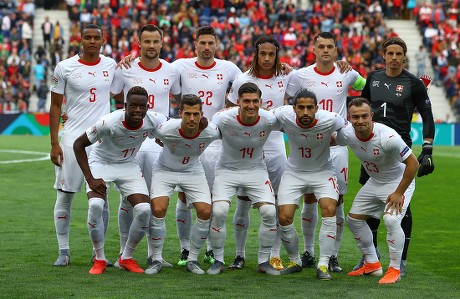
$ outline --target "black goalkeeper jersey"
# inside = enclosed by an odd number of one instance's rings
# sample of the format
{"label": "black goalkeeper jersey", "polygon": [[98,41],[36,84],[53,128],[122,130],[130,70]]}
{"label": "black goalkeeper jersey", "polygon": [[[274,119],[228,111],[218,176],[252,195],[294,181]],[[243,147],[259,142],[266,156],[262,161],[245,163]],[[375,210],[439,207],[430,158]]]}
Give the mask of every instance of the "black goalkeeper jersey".
{"label": "black goalkeeper jersey", "polygon": [[370,73],[367,79],[366,84],[361,94],[361,96],[369,100],[371,104],[374,114],[373,121],[382,123],[396,130],[401,136],[408,146],[412,146],[412,141],[410,136],[412,116],[416,108],[420,112],[427,110],[431,110],[431,103],[426,91],[426,87],[420,79],[405,70],[397,77],[388,77],[384,68]]}

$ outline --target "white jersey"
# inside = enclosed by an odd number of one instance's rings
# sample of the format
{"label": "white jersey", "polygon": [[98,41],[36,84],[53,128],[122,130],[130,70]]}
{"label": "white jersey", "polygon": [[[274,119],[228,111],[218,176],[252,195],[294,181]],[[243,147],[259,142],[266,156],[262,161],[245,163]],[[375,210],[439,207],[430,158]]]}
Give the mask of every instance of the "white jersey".
{"label": "white jersey", "polygon": [[80,56],[76,55],[68,59],[59,62],[54,71],[51,87],[51,91],[55,93],[65,95],[65,112],[67,113],[68,119],[64,126],[62,133],[62,139],[67,143],[73,144],[74,140],[82,134],[98,120],[103,116],[110,113],[110,89],[114,76],[116,65],[115,61],[102,55],[97,63],[92,64],[88,64],[80,60]]}
{"label": "white jersey", "polygon": [[200,156],[209,145],[213,141],[220,138],[220,133],[216,125],[209,122],[207,128],[201,132],[196,136],[191,138],[184,135],[181,130],[182,119],[171,119],[160,126],[157,131],[158,138],[163,142],[164,146],[162,151],[157,159],[156,166],[170,171],[184,172],[203,171],[203,168],[199,159]]}
{"label": "white jersey", "polygon": [[201,98],[203,105],[203,115],[209,119],[217,112],[221,110],[225,107],[225,101],[227,92],[230,82],[233,82],[240,73],[241,75],[241,71],[234,63],[227,61],[218,59],[214,59],[214,63],[209,67],[202,67],[198,65],[197,58],[191,58],[187,59],[178,59],[172,63],[180,75],[181,87],[182,95],[187,94],[193,94],[197,95]]}
{"label": "white jersey", "polygon": [[337,114],[330,111],[320,110],[316,113],[314,122],[311,126],[307,128],[299,126],[293,106],[287,105],[274,110],[275,115],[278,119],[284,131],[287,135],[290,149],[287,166],[294,171],[306,172],[304,171],[313,172],[328,168],[332,168],[332,162],[330,159],[330,142],[332,133],[345,125],[346,120]]}
{"label": "white jersey", "polygon": [[176,95],[181,93],[180,86],[180,80],[179,75],[171,64],[160,58],[160,63],[158,67],[154,69],[146,69],[141,63],[138,57],[132,64],[130,69],[120,68],[116,70],[113,84],[111,90],[113,94],[118,94],[123,91],[125,100],[128,92],[133,86],[141,86],[146,89],[148,96],[149,111],[150,110],[161,113],[165,115],[169,115],[170,102],[169,97],[170,93]]}
{"label": "white jersey", "polygon": [[359,73],[354,70],[342,74],[335,64],[331,72],[327,73],[321,73],[316,68],[316,63],[293,72],[291,79],[285,92],[290,96],[294,96],[297,91],[303,88],[307,88],[315,93],[318,101],[318,105],[321,109],[336,113],[345,118],[347,117],[347,108],[346,103],[348,92],[348,87],[351,86],[361,77]]}
{"label": "white jersey", "polygon": [[246,125],[241,122],[239,115],[239,107],[234,107],[219,112],[214,115],[211,121],[219,127],[221,133],[223,146],[217,164],[216,168],[222,167],[232,170],[245,170],[254,169],[260,167],[265,167],[263,160],[263,147],[271,131],[275,130],[279,130],[279,123],[273,113],[265,110],[259,110],[259,116],[256,122],[251,125]]}
{"label": "white jersey", "polygon": [[120,109],[105,116],[86,131],[89,140],[92,144],[98,141],[92,148],[89,158],[89,162],[121,163],[127,163],[133,161],[142,143],[147,137],[152,138],[156,137],[155,131],[160,124],[167,120],[167,117],[159,113],[148,111],[141,125],[137,128],[129,128],[125,122],[125,111]]}
{"label": "white jersey", "polygon": [[[238,104],[238,91],[242,84],[249,82],[255,83],[262,92],[261,99],[262,99],[262,103],[261,107],[268,109],[268,110],[283,106],[285,93],[292,73],[285,75],[265,77],[258,77],[250,75],[248,71],[239,75],[233,83],[228,96],[229,101],[236,105]],[[281,144],[284,144],[283,132],[274,132],[271,133],[264,147],[264,150],[270,152],[278,152]]]}
{"label": "white jersey", "polygon": [[336,143],[340,145],[348,145],[358,158],[370,177],[381,183],[389,183],[402,176],[406,166],[402,162],[407,159],[412,152],[396,131],[385,125],[378,123],[374,123],[373,134],[366,140],[361,140],[356,135],[354,129],[350,123],[349,123],[337,133]]}

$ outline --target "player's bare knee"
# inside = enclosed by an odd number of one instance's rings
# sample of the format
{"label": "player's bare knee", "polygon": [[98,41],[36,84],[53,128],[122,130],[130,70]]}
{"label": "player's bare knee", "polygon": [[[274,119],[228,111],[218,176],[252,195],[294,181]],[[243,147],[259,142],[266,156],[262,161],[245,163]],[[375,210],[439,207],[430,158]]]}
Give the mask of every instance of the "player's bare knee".
{"label": "player's bare knee", "polygon": [[295,215],[288,215],[285,213],[279,213],[278,216],[278,221],[280,225],[285,226],[289,225],[293,223],[293,216]]}
{"label": "player's bare knee", "polygon": [[198,218],[202,220],[209,220],[211,216],[211,210],[212,212],[211,205],[203,205],[196,209],[197,217]]}

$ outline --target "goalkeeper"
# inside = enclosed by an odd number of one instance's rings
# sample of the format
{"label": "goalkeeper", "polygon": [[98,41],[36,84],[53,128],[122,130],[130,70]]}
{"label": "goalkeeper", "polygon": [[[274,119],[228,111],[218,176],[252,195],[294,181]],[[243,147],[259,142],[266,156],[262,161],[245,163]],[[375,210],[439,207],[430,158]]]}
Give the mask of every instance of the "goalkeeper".
{"label": "goalkeeper", "polygon": [[[374,121],[382,123],[396,130],[408,146],[412,147],[412,141],[410,136],[412,115],[417,108],[423,121],[423,141],[422,152],[418,158],[419,164],[417,178],[434,172],[434,167],[432,155],[435,129],[431,104],[426,90],[431,82],[430,76],[423,76],[419,79],[404,69],[406,61],[407,47],[405,42],[400,37],[392,37],[385,40],[382,45],[383,57],[386,65],[385,69],[377,70],[369,74],[366,84],[362,92],[361,96],[368,99],[371,103],[374,114]],[[409,206],[401,224],[405,234],[405,241],[400,270],[402,277],[405,273],[407,260],[407,253],[411,235],[412,225],[412,218],[411,211]],[[370,217],[367,222],[373,233],[374,244],[377,248],[377,229],[381,220]],[[361,168],[360,184],[364,184],[370,176]],[[362,267],[363,259],[355,268]]]}

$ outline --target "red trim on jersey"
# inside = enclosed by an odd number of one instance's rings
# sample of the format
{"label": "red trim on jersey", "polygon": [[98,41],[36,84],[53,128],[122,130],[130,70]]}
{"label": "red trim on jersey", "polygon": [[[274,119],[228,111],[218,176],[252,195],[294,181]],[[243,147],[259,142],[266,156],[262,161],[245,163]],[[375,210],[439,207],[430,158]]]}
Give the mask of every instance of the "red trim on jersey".
{"label": "red trim on jersey", "polygon": [[208,67],[200,66],[197,61],[195,61],[195,65],[199,68],[205,70],[213,68],[216,64],[216,61],[214,61],[212,65]]}
{"label": "red trim on jersey", "polygon": [[146,68],[145,65],[144,67],[140,61],[139,60],[138,64],[140,68],[146,71],[150,72],[154,72],[159,70],[162,66],[162,64],[160,60],[159,64],[156,68],[152,69]]}
{"label": "red trim on jersey", "polygon": [[272,75],[266,76],[256,76],[257,78],[264,79],[270,79],[274,77],[273,73]]}
{"label": "red trim on jersey", "polygon": [[181,129],[178,129],[179,133],[181,136],[182,137],[186,139],[195,139],[200,135],[200,131],[198,131],[196,135],[192,137],[189,137],[184,134]]}
{"label": "red trim on jersey", "polygon": [[81,58],[77,61],[83,64],[88,66],[92,66],[96,65],[101,61],[101,57],[98,57],[98,58],[97,62],[89,63],[91,62],[87,62],[83,61]]}
{"label": "red trim on jersey", "polygon": [[358,135],[355,134],[355,135],[359,141],[363,142],[367,142],[372,139],[372,138],[374,135],[373,131],[369,137],[365,139],[361,139]]}
{"label": "red trim on jersey", "polygon": [[305,126],[300,123],[296,117],[296,124],[301,128],[308,129],[313,127],[317,124],[318,120],[319,119],[315,119],[313,123],[309,126]]}
{"label": "red trim on jersey", "polygon": [[238,113],[237,118],[238,122],[242,125],[245,126],[253,126],[255,125],[259,122],[260,118],[260,114],[257,119],[254,123],[250,124],[244,124],[241,119],[239,114]]}
{"label": "red trim on jersey", "polygon": [[143,120],[142,123],[137,127],[133,128],[127,125],[129,124],[125,123],[127,122],[123,120],[122,123],[125,128],[129,130],[133,130],[132,131],[140,129],[143,125]]}
{"label": "red trim on jersey", "polygon": [[314,71],[318,74],[324,76],[330,75],[331,74],[335,71],[335,67],[332,68],[332,70],[326,73],[321,72],[315,67],[314,66]]}

